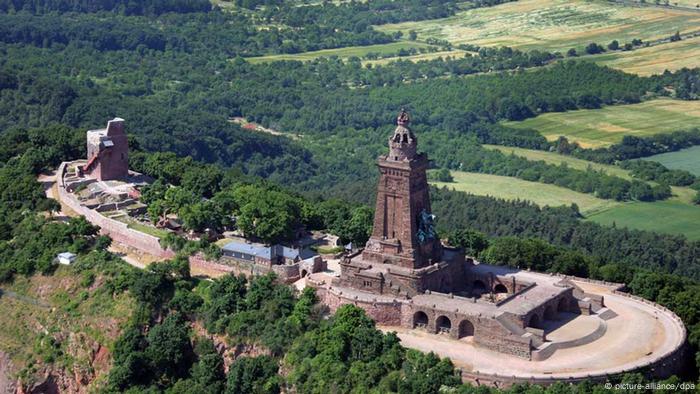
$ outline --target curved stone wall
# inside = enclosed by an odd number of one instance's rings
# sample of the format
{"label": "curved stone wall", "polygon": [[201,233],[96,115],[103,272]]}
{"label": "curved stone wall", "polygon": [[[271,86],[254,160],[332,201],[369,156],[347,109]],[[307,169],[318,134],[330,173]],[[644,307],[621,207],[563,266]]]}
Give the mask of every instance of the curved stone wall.
{"label": "curved stone wall", "polygon": [[57,173],[57,182],[58,196],[60,201],[78,214],[83,216],[91,223],[100,227],[101,234],[108,235],[115,241],[137,249],[144,252],[160,258],[166,259],[174,257],[175,253],[171,250],[162,248],[157,237],[134,230],[130,228],[126,224],[104,216],[98,212],[81,205],[77,198],[65,188],[64,178],[67,168],[68,163],[64,162],[59,167]]}
{"label": "curved stone wall", "polygon": [[[95,210],[83,206],[75,196],[66,189],[64,180],[69,162],[63,162],[59,167],[56,174],[56,179],[59,201],[76,213],[83,216],[91,223],[100,227],[100,233],[108,236],[116,242],[150,255],[160,259],[169,259],[175,257],[175,252],[169,249],[163,249],[160,244],[159,238],[130,228],[124,223],[104,216]],[[257,264],[245,264],[241,263],[227,264],[216,261],[207,260],[200,254],[196,254],[188,258],[192,267],[224,274],[228,273],[252,275],[264,274],[273,271],[284,281],[297,280],[300,276],[299,264],[265,266]]]}
{"label": "curved stone wall", "polygon": [[[479,371],[461,371],[463,380],[472,382],[478,385],[486,385],[496,387],[506,387],[516,383],[528,382],[534,384],[548,385],[561,381],[574,383],[589,380],[600,382],[604,382],[627,373],[640,372],[652,378],[664,378],[676,373],[681,369],[686,348],[687,331],[681,319],[666,307],[640,297],[625,293],[618,290],[612,290],[613,294],[634,300],[643,303],[656,309],[675,322],[681,334],[674,344],[672,351],[656,355],[650,359],[617,368],[611,368],[601,373],[573,373],[567,377],[557,376],[523,376],[505,375],[484,373]],[[582,280],[590,283],[624,287],[624,285],[608,283],[597,283],[600,281]],[[580,343],[574,344],[569,342],[568,348],[581,345]],[[595,331],[593,337],[600,336],[600,329]],[[586,343],[592,342],[591,338],[587,338]]]}

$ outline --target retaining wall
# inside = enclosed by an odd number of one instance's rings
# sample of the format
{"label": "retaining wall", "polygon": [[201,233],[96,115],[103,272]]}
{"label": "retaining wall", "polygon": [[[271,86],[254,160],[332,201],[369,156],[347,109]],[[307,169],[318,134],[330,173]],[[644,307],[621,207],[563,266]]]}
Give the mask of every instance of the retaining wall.
{"label": "retaining wall", "polygon": [[83,216],[91,223],[100,227],[100,233],[109,236],[115,241],[129,246],[159,258],[166,259],[173,258],[176,254],[171,250],[162,248],[157,237],[134,230],[130,228],[126,224],[113,219],[108,218],[96,211],[81,205],[78,199],[71,193],[66,190],[64,180],[64,176],[66,172],[68,163],[62,163],[57,172],[58,196],[61,202],[77,213]]}
{"label": "retaining wall", "polygon": [[402,303],[397,300],[387,302],[383,301],[359,299],[353,299],[345,296],[341,293],[336,294],[333,290],[325,287],[318,287],[314,286],[316,289],[317,295],[322,303],[329,307],[330,311],[334,313],[341,306],[345,304],[351,304],[361,308],[366,312],[369,317],[379,324],[391,326],[401,326],[401,317]]}
{"label": "retaining wall", "polygon": [[[58,169],[56,177],[57,188],[60,201],[78,214],[83,216],[92,224],[100,227],[100,233],[108,236],[115,241],[128,247],[153,256],[160,259],[170,259],[176,256],[174,251],[162,248],[158,237],[129,228],[127,224],[107,217],[94,210],[82,205],[75,195],[66,190],[64,179],[69,162],[63,162]],[[259,275],[274,271],[282,280],[289,281],[299,279],[299,265],[276,265],[271,267],[259,264],[241,262],[236,260],[216,261],[206,260],[202,254],[197,254],[189,257],[191,266],[224,273],[229,273],[250,275]]]}
{"label": "retaining wall", "polygon": [[682,331],[681,336],[673,351],[655,356],[651,359],[624,367],[608,369],[604,373],[584,374],[578,374],[574,373],[568,376],[553,376],[549,377],[539,376],[511,376],[484,373],[477,371],[461,371],[463,381],[468,381],[478,385],[485,385],[495,387],[507,387],[517,383],[529,382],[533,384],[548,385],[561,381],[573,383],[589,380],[597,382],[604,382],[627,373],[640,372],[651,378],[664,378],[676,373],[681,369],[686,347],[685,343],[687,332],[681,319],[666,307],[640,297],[625,293],[615,289],[613,293],[654,307],[663,312],[677,322]]}

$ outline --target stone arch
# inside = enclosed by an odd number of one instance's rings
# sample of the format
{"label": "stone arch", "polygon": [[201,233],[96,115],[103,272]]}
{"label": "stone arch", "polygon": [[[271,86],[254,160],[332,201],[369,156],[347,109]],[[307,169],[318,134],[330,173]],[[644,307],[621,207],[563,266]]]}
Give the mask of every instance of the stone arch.
{"label": "stone arch", "polygon": [[305,269],[301,271],[301,276],[302,278],[307,276],[308,274],[307,269],[306,271]]}
{"label": "stone arch", "polygon": [[464,319],[466,320],[462,320],[459,324],[458,331],[458,338],[468,337],[469,336],[473,336],[475,331],[475,330],[474,326],[470,320]]}
{"label": "stone arch", "polygon": [[439,333],[448,333],[450,332],[452,327],[451,322],[449,318],[443,315],[439,316],[436,320],[436,332]]}
{"label": "stone arch", "polygon": [[557,318],[557,311],[554,305],[550,304],[545,307],[544,316],[545,320],[556,320]]}
{"label": "stone arch", "polygon": [[413,328],[424,328],[428,326],[429,320],[428,316],[425,312],[421,311],[418,311],[414,313],[413,318]]}
{"label": "stone arch", "polygon": [[558,312],[568,312],[572,309],[570,305],[569,301],[566,297],[562,297],[559,301],[557,306]]}
{"label": "stone arch", "polygon": [[473,293],[478,294],[482,294],[487,293],[487,289],[486,285],[483,281],[479,280],[475,280],[472,285],[472,289]]}
{"label": "stone arch", "polygon": [[541,320],[538,314],[537,313],[533,313],[530,317],[527,325],[528,327],[537,328],[541,328]]}
{"label": "stone arch", "polygon": [[498,294],[501,293],[508,293],[508,290],[506,286],[500,283],[494,287],[494,293]]}
{"label": "stone arch", "polygon": [[579,307],[578,299],[574,298],[571,298],[568,302],[568,311],[573,313],[577,314],[581,313],[581,309]]}

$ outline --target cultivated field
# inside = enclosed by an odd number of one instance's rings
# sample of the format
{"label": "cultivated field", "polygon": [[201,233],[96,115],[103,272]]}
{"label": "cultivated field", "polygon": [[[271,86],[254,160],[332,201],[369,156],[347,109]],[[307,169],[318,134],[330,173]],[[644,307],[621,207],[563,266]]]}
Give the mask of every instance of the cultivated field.
{"label": "cultivated field", "polygon": [[336,56],[340,58],[345,59],[352,57],[362,57],[370,53],[375,53],[381,55],[395,55],[400,49],[423,48],[427,48],[431,46],[422,42],[404,41],[390,43],[365,46],[359,46],[319,50],[319,51],[306,52],[295,54],[280,54],[246,58],[246,60],[254,64],[261,63],[285,60],[310,61],[320,57],[327,57]]}
{"label": "cultivated field", "polygon": [[700,146],[695,146],[690,148],[675,152],[665,153],[645,158],[644,160],[649,160],[659,162],[668,168],[675,169],[686,170],[697,176],[700,176]]}
{"label": "cultivated field", "polygon": [[498,150],[506,154],[514,154],[525,158],[532,161],[543,161],[550,164],[559,165],[566,163],[571,168],[581,170],[586,170],[590,168],[596,171],[602,171],[607,174],[620,177],[626,179],[632,179],[628,171],[617,166],[601,164],[579,159],[569,156],[562,155],[554,152],[550,152],[513,147],[494,145],[482,145],[488,149]]}
{"label": "cultivated field", "polygon": [[503,122],[507,126],[517,128],[529,128],[537,130],[551,141],[564,134],[570,141],[576,141],[585,147],[597,147],[610,145],[619,142],[624,135],[631,135],[644,136],[691,128],[700,126],[700,101],[684,101],[665,99],[652,100],[637,104],[627,105],[608,106],[600,109],[571,111],[562,113],[549,113],[519,122]]}
{"label": "cultivated field", "polygon": [[592,57],[586,57],[582,59],[591,59],[599,64],[622,70],[626,72],[642,75],[662,74],[665,70],[674,71],[685,67],[689,68],[700,67],[700,37],[685,39],[681,41],[652,46],[631,51],[618,52],[612,52]]}
{"label": "cultivated field", "polygon": [[400,60],[407,60],[415,62],[426,60],[432,60],[440,57],[444,58],[451,57],[456,58],[460,58],[464,56],[467,52],[462,50],[453,50],[449,51],[440,51],[436,52],[419,54],[408,56],[403,56],[399,57],[397,56],[374,60],[366,60],[362,62],[363,64],[384,65],[388,64],[388,63]]}
{"label": "cultivated field", "polygon": [[700,207],[672,199],[672,200],[647,203],[634,202],[617,205],[608,210],[589,216],[589,220],[605,225],[614,225],[619,228],[626,227],[633,229],[647,230],[675,234],[682,234],[693,240],[700,239]]}
{"label": "cultivated field", "polygon": [[[649,230],[665,233],[686,235],[690,239],[700,239],[700,207],[691,203],[696,191],[686,187],[672,187],[673,197],[666,201],[648,202],[618,202],[600,199],[589,194],[579,193],[568,189],[546,184],[521,180],[516,178],[484,174],[453,171],[454,183],[431,182],[436,186],[449,188],[477,195],[483,195],[510,200],[518,199],[531,201],[541,206],[555,206],[577,204],[582,214],[589,220],[605,225],[615,225],[620,228],[627,227],[632,229]],[[589,165],[594,169],[629,179],[629,175],[626,171],[614,166],[607,166],[561,155],[554,153],[507,147],[487,145],[488,149],[497,149],[507,153],[513,152],[530,160],[541,160],[554,164],[567,163],[571,168],[586,169]]]}
{"label": "cultivated field", "polygon": [[602,1],[564,0],[523,0],[496,6],[463,11],[450,18],[376,26],[378,30],[389,32],[415,30],[421,40],[431,37],[447,40],[455,44],[466,43],[488,46],[508,46],[524,49],[543,49],[562,52],[573,47],[581,49],[591,42],[606,44],[615,39],[624,43],[636,38],[647,40],[668,37],[677,31],[684,32],[698,30],[700,25],[700,13],[690,10],[653,7],[631,7],[613,4]]}
{"label": "cultivated field", "polygon": [[600,199],[588,194],[581,193],[557,186],[522,180],[511,177],[456,171],[451,171],[454,181],[450,183],[436,182],[430,182],[439,187],[444,187],[477,195],[491,196],[508,200],[526,200],[531,201],[541,206],[556,206],[577,204],[581,212],[585,215],[611,208],[619,204],[615,201]]}

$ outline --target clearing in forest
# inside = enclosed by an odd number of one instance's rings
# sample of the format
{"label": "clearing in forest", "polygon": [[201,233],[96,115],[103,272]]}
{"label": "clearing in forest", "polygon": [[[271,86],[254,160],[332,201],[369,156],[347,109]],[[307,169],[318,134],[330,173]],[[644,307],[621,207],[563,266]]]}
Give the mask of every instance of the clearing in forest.
{"label": "clearing in forest", "polygon": [[656,161],[669,168],[674,169],[685,170],[690,172],[697,176],[700,176],[700,146],[693,146],[693,147],[674,152],[660,154],[644,158],[644,160]]}
{"label": "clearing in forest", "polygon": [[455,182],[430,182],[435,186],[448,188],[477,195],[490,196],[507,200],[524,200],[533,202],[541,206],[557,206],[577,204],[581,213],[586,215],[613,207],[619,203],[615,201],[598,198],[592,195],[578,192],[558,186],[522,180],[517,178],[504,176],[457,171],[451,171]]}
{"label": "clearing in forest", "polygon": [[292,54],[279,54],[246,58],[247,61],[253,64],[287,60],[306,61],[310,61],[320,57],[330,57],[335,56],[342,59],[346,59],[352,57],[363,57],[371,53],[381,56],[386,56],[395,55],[402,49],[407,50],[411,49],[428,48],[432,46],[421,42],[407,41],[400,41],[384,44],[380,44],[364,46],[357,46],[329,49]]}
{"label": "clearing in forest", "polygon": [[673,42],[638,49],[631,51],[617,51],[584,58],[593,60],[598,64],[622,70],[626,72],[645,76],[655,74],[662,74],[665,70],[674,71],[685,67],[688,68],[700,67],[700,36]]}
{"label": "clearing in forest", "polygon": [[[586,219],[603,225],[673,234],[681,234],[692,240],[700,240],[700,207],[692,203],[696,191],[686,187],[672,187],[673,196],[669,200],[650,202],[619,202],[597,198],[592,195],[578,192],[552,185],[521,180],[516,178],[486,174],[452,171],[454,182],[449,183],[439,182],[431,182],[434,186],[444,187],[477,195],[489,196],[509,200],[527,200],[542,206],[558,206],[576,203]],[[553,164],[567,163],[571,168],[584,169],[589,167],[614,175],[630,179],[628,172],[615,166],[607,166],[549,152],[499,146],[487,145],[487,149],[497,149],[507,153],[512,153],[533,160],[541,160]]]}
{"label": "clearing in forest", "polygon": [[700,240],[700,207],[679,200],[675,198],[670,200],[650,202],[633,202],[620,204],[604,211],[591,215],[587,219],[597,223],[610,226],[614,224],[618,228],[626,228],[653,231],[662,233],[681,234],[692,240]]}
{"label": "clearing in forest", "polygon": [[524,121],[512,122],[504,122],[504,125],[515,128],[527,128],[536,130],[550,140],[554,140],[563,135],[571,141],[579,142],[583,147],[596,147],[607,146],[621,141],[624,135],[645,136],[692,128],[700,126],[700,101],[685,101],[662,98],[637,104],[608,106],[598,109],[580,110],[558,113],[547,113]]}
{"label": "clearing in forest", "polygon": [[420,53],[415,55],[405,56],[396,56],[373,60],[363,60],[363,65],[367,64],[380,65],[385,65],[389,63],[401,60],[405,60],[414,62],[432,60],[442,57],[444,59],[449,57],[456,58],[462,58],[468,52],[463,50],[451,50],[449,51],[442,51],[426,53]]}
{"label": "clearing in forest", "polygon": [[497,145],[483,145],[486,149],[498,150],[505,154],[513,154],[517,156],[523,157],[531,161],[543,161],[549,164],[558,165],[566,164],[570,168],[584,171],[590,169],[597,171],[601,171],[609,175],[619,177],[625,179],[631,179],[629,172],[617,166],[596,163],[581,159],[552,152]]}
{"label": "clearing in forest", "polygon": [[454,44],[468,43],[483,46],[509,46],[521,49],[539,49],[564,52],[570,48],[582,49],[591,41],[604,45],[615,39],[622,43],[630,42],[634,38],[649,40],[668,37],[678,31],[682,33],[697,30],[700,25],[700,11],[676,8],[623,6],[602,1],[566,0],[523,0],[494,6],[462,11],[451,17],[441,19],[376,26],[377,30],[391,33],[401,30],[406,36],[411,29],[418,33],[418,39],[436,38],[446,40]]}

